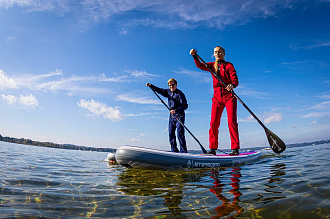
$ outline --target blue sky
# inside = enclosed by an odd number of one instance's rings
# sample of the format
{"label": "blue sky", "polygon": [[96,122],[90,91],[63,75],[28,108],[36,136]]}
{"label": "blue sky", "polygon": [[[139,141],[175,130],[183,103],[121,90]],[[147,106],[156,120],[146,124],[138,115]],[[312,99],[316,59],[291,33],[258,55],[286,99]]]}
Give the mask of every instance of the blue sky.
{"label": "blue sky", "polygon": [[[119,0],[108,1],[98,0],[0,0],[0,134],[5,136],[88,146],[117,148],[124,145],[135,145],[168,150],[168,111],[145,84],[149,82],[160,87],[167,87],[166,81],[170,78],[176,78],[180,89],[186,94],[189,106],[187,110],[186,125],[207,149],[212,92],[211,75],[198,69],[188,51],[194,47],[205,61],[213,61],[213,47],[220,45],[226,49],[226,60],[234,63],[240,83],[235,92],[262,121],[287,144],[329,138],[330,128],[330,1],[278,0],[189,1]],[[238,114],[241,148],[268,145],[264,131],[242,105],[238,103]],[[220,128],[220,149],[231,148],[225,111]],[[199,144],[186,132],[188,149],[199,149]]]}

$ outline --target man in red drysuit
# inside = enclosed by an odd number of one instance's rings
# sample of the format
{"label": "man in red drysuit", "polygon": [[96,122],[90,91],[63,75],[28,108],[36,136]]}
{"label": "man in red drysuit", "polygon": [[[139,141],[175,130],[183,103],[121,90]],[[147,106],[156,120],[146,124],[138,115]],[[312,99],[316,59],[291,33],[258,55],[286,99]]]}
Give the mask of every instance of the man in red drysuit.
{"label": "man in red drysuit", "polygon": [[[216,74],[227,84],[226,88],[212,73],[213,80],[214,96],[213,94],[212,102],[211,119],[209,133],[209,145],[210,151],[207,153],[211,154],[216,155],[216,151],[218,147],[218,138],[220,122],[222,113],[225,107],[227,111],[228,123],[231,141],[231,149],[234,151],[229,155],[238,155],[240,147],[239,142],[239,138],[237,118],[237,99],[232,95],[231,90],[238,86],[238,80],[235,68],[234,68],[233,64],[224,60],[225,51],[222,47],[218,46],[214,48],[214,55],[217,61],[207,63],[207,65],[213,69]],[[202,64],[196,55],[197,51],[193,48],[189,53],[194,57],[194,61],[197,67],[205,71],[210,71],[205,64]]]}

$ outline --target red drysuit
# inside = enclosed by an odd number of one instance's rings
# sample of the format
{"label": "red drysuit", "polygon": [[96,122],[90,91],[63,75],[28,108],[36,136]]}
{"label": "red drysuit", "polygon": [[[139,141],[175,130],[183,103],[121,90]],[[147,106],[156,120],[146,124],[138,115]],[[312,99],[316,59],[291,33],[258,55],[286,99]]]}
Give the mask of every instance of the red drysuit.
{"label": "red drysuit", "polygon": [[[218,138],[220,122],[222,113],[225,107],[227,111],[228,124],[231,140],[231,149],[240,149],[239,140],[238,126],[237,119],[237,99],[233,96],[231,92],[226,90],[224,85],[220,83],[216,77],[211,73],[213,78],[213,84],[214,92],[212,100],[211,120],[210,124],[209,135],[209,149],[218,149]],[[224,61],[222,63],[218,64],[218,69],[214,69],[214,62],[207,63],[220,77],[226,84],[232,84],[234,88],[239,84],[235,69],[232,63]],[[205,64],[202,64],[198,58],[194,56],[194,61],[197,67],[205,71],[209,71]]]}

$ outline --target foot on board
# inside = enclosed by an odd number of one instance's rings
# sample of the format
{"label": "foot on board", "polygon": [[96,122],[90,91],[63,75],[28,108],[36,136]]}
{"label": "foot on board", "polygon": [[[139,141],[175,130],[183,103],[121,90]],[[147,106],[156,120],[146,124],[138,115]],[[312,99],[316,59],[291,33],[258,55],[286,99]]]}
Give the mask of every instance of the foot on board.
{"label": "foot on board", "polygon": [[235,155],[239,155],[239,150],[237,149],[233,149],[233,151],[228,155],[234,156]]}
{"label": "foot on board", "polygon": [[210,149],[210,151],[205,154],[207,155],[216,155],[216,150],[212,149]]}

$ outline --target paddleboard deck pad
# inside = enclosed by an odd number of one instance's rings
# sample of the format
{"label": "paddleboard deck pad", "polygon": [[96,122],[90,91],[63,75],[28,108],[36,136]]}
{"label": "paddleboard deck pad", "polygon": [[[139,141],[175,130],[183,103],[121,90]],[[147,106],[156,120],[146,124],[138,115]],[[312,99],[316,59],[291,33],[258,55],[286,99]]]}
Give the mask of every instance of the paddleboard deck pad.
{"label": "paddleboard deck pad", "polygon": [[241,164],[255,161],[261,158],[261,153],[258,151],[252,151],[240,153],[239,155],[231,156],[229,154],[209,155],[201,154],[181,153],[177,153],[166,151],[153,149],[134,146],[123,146],[117,149],[115,156],[117,163],[126,167],[132,168],[155,169],[161,169],[165,170],[167,169],[190,168],[212,168],[227,167],[236,166]]}

